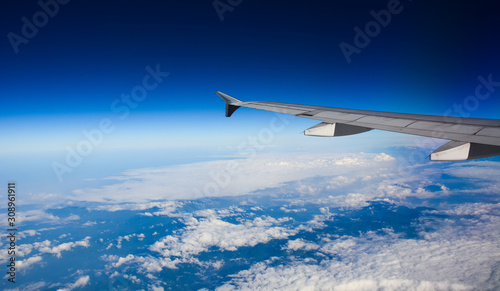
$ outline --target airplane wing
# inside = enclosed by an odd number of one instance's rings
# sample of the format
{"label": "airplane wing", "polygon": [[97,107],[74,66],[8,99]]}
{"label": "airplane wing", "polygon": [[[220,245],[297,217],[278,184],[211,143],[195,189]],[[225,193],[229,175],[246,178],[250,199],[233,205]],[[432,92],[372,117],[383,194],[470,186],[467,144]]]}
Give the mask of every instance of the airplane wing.
{"label": "airplane wing", "polygon": [[448,161],[453,161],[474,159],[500,155],[500,120],[492,119],[463,118],[459,117],[425,115],[348,109],[274,102],[244,102],[221,92],[216,92],[226,103],[226,117],[230,117],[239,107],[245,107],[293,115],[318,120],[322,122],[306,130],[303,134],[313,136],[342,136],[360,133],[376,129],[450,140],[451,141],[435,150],[430,156],[431,160]]}

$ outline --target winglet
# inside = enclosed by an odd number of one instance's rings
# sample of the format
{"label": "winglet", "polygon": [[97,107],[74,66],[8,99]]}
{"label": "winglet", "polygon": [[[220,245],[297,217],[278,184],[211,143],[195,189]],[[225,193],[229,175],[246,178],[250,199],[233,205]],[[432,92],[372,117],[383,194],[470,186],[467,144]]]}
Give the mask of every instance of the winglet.
{"label": "winglet", "polygon": [[216,93],[223,99],[225,100],[226,104],[226,111],[225,115],[226,117],[230,117],[240,106],[236,105],[242,103],[242,101],[232,97],[228,95],[218,91]]}

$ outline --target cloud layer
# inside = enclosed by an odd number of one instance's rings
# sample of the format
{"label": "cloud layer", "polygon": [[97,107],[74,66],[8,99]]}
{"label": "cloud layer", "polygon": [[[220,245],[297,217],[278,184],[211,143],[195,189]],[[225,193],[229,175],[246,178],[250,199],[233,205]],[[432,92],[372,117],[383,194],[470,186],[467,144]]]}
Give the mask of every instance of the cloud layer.
{"label": "cloud layer", "polygon": [[307,248],[315,250],[327,256],[333,256],[336,258],[323,260],[319,263],[301,259],[285,265],[272,266],[272,261],[256,263],[249,270],[241,271],[229,282],[216,290],[253,290],[257,289],[276,290],[449,290],[492,290],[500,287],[500,263],[500,234],[496,230],[500,222],[500,218],[497,213],[500,205],[496,206],[492,216],[491,206],[484,205],[483,216],[465,221],[470,225],[458,227],[454,221],[447,222],[439,232],[423,233],[424,239],[403,239],[389,232],[385,235],[377,235],[369,232],[357,237],[346,236],[323,244],[319,249],[316,245],[294,240],[288,241],[286,248],[296,250]]}
{"label": "cloud layer", "polygon": [[310,154],[270,155],[262,154],[255,158],[239,159],[205,162],[156,168],[139,169],[127,171],[121,175],[105,178],[112,183],[98,188],[74,190],[72,199],[87,201],[129,201],[138,202],[159,199],[193,199],[207,197],[236,196],[249,194],[255,191],[271,188],[280,187],[289,182],[315,177],[333,176],[347,173],[364,177],[394,164],[394,158],[384,154]]}

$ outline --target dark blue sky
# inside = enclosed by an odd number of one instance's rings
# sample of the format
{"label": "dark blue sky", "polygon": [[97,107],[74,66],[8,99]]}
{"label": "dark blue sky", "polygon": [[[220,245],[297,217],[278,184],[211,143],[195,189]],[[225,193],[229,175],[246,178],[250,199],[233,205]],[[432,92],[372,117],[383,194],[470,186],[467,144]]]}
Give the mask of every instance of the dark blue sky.
{"label": "dark blue sky", "polygon": [[[438,114],[453,102],[459,102],[473,90],[479,75],[500,76],[500,47],[498,11],[491,0],[462,4],[455,1],[400,1],[401,9],[361,53],[352,55],[352,62],[348,65],[338,45],[343,41],[353,44],[354,26],[362,27],[373,19],[369,12],[385,9],[390,1],[351,1],[339,4],[335,1],[289,1],[279,4],[268,1],[243,1],[231,11],[225,12],[221,23],[212,1],[73,1],[59,7],[58,13],[48,21],[28,43],[19,45],[19,52],[15,54],[7,36],[10,31],[21,36],[22,16],[30,20],[42,8],[34,1],[4,1],[2,11],[2,54],[3,98],[2,115],[15,115],[104,112],[109,110],[109,103],[123,92],[127,92],[141,80],[145,66],[160,64],[162,69],[171,73],[166,82],[151,94],[138,110],[142,111],[199,110],[219,108],[221,104],[213,92],[220,89],[243,99],[260,99],[395,111],[407,111]],[[485,110],[483,116],[492,117],[493,111]],[[195,102],[184,103],[187,98]]]}

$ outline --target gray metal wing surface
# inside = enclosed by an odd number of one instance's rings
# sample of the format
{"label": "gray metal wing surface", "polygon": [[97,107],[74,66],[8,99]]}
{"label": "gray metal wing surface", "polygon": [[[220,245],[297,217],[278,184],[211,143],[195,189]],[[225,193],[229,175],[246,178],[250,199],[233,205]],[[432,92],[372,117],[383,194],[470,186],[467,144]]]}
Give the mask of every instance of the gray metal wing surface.
{"label": "gray metal wing surface", "polygon": [[216,92],[226,103],[226,116],[230,117],[238,107],[244,107],[269,111],[314,119],[322,122],[304,131],[304,135],[321,136],[342,136],[365,132],[372,129],[376,129],[409,134],[444,139],[450,140],[450,142],[440,147],[431,154],[431,160],[440,160],[444,161],[465,160],[500,155],[500,120],[427,115],[349,109],[263,101],[251,102],[244,102],[221,92]]}

